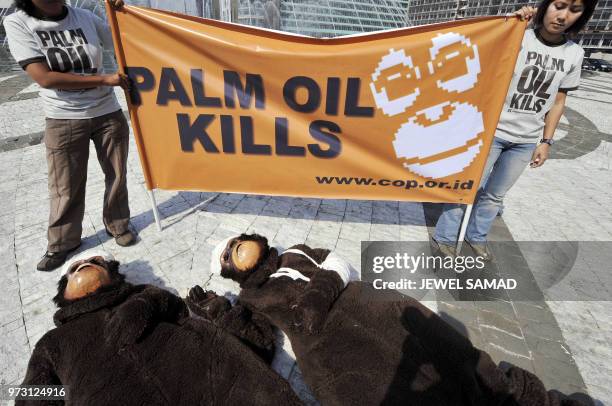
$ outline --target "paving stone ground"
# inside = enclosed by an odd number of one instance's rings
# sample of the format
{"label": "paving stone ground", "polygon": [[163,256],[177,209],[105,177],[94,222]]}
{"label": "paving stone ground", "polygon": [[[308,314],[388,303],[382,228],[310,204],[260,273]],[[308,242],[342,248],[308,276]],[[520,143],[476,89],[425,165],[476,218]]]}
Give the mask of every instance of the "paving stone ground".
{"label": "paving stone ground", "polygon": [[[458,301],[442,292],[426,297],[429,306],[498,361],[508,362],[536,372],[548,386],[566,393],[588,393],[598,405],[612,403],[612,312],[607,301],[612,290],[612,266],[596,253],[612,246],[612,115],[612,74],[585,75],[582,89],[570,95],[567,110],[557,135],[560,140],[553,148],[553,157],[540,169],[528,169],[506,198],[503,216],[497,219],[490,239],[505,242],[494,253],[501,265],[496,272],[524,272],[542,287],[548,280],[538,259],[538,242],[560,241],[547,251],[558,250],[563,255],[592,250],[586,269],[567,271],[546,297],[529,302],[508,296],[486,301]],[[243,232],[256,232],[266,236],[272,243],[284,246],[300,243],[335,249],[356,267],[360,266],[361,240],[428,241],[441,206],[406,202],[386,202],[355,200],[329,200],[214,193],[155,191],[164,229],[160,232],[156,229],[134,142],[131,143],[128,178],[133,228],[139,232],[140,243],[130,248],[120,248],[106,236],[100,215],[104,182],[92,147],[88,173],[87,196],[82,248],[103,247],[123,263],[121,268],[131,282],[156,284],[184,296],[190,287],[207,281],[211,249],[223,238]],[[34,267],[45,249],[48,208],[46,166],[42,136],[44,118],[35,86],[22,74],[0,76],[0,255],[0,285],[4,288],[0,300],[0,383],[17,384],[22,380],[33,345],[51,327],[55,309],[51,302],[60,272],[40,273]],[[285,343],[286,352],[274,364],[307,403],[316,405],[291,357],[290,347]]]}

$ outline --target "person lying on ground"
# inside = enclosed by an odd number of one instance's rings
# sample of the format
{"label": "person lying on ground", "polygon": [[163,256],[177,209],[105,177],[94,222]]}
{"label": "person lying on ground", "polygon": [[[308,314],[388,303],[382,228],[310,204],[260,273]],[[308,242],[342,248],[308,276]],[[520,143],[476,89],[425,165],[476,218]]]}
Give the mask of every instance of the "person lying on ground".
{"label": "person lying on ground", "polygon": [[[185,301],[170,292],[151,285],[131,285],[119,271],[119,263],[106,253],[93,254],[89,253],[67,265],[53,300],[60,307],[53,317],[56,327],[45,334],[37,343],[31,356],[23,385],[65,385],[69,390],[64,403],[79,405],[204,405],[269,404],[297,405],[301,403],[288,384],[245,344],[217,324],[190,317]],[[17,405],[41,405],[40,401],[17,401]],[[46,404],[56,404],[64,402],[50,401]],[[240,333],[241,326],[233,331]]]}
{"label": "person lying on ground", "polygon": [[351,267],[336,254],[327,249],[313,248],[300,244],[282,252],[270,247],[264,236],[243,234],[223,241],[215,248],[211,260],[211,272],[238,283],[240,287],[236,305],[245,307],[258,317],[266,319],[288,336],[304,379],[320,402],[326,405],[504,405],[541,406],[576,405],[581,404],[547,391],[540,380],[529,372],[517,367],[504,371],[496,365],[488,354],[475,348],[471,342],[438,316],[417,301],[396,291],[377,292],[370,284],[349,280]]}

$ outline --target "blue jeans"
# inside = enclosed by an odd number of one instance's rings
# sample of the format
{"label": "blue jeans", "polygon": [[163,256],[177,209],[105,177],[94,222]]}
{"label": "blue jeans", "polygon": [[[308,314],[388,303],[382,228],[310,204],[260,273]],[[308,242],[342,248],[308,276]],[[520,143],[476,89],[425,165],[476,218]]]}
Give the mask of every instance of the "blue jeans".
{"label": "blue jeans", "polygon": [[[466,240],[476,243],[485,243],[492,224],[501,206],[505,195],[518,179],[531,160],[536,143],[514,143],[495,137],[481,178],[480,186],[468,225],[466,233]],[[457,204],[444,204],[442,214],[438,220],[434,235],[436,242],[454,245],[457,241],[463,216],[465,209],[465,205]]]}

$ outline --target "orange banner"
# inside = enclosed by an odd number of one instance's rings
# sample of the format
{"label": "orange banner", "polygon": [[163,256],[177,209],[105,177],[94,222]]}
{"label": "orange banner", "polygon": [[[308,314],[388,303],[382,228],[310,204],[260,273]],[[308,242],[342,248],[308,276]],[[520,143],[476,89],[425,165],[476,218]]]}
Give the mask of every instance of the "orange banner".
{"label": "orange banner", "polygon": [[331,39],[315,39],[176,14],[158,10],[127,6],[120,12],[109,10],[119,63],[134,83],[130,98],[130,112],[148,189],[195,190],[315,197],[473,203],[526,26],[516,19],[484,18]]}

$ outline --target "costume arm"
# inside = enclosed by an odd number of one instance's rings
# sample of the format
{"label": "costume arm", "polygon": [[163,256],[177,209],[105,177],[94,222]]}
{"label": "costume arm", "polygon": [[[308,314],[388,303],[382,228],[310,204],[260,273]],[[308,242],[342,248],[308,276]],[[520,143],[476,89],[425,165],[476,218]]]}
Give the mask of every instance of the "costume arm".
{"label": "costume arm", "polygon": [[133,295],[126,301],[116,308],[105,329],[106,341],[122,347],[135,343],[143,334],[145,330],[151,328],[160,322],[178,323],[182,319],[188,316],[187,307],[181,298],[165,290],[152,286],[143,286],[141,291]]}
{"label": "costume arm", "polygon": [[[42,341],[37,344],[29,361],[25,378],[21,385],[43,385],[47,386],[52,385],[62,385],[62,384],[58,376],[56,375],[53,363],[43,345],[40,345]],[[47,400],[43,401],[37,400],[15,400],[15,406],[41,406],[64,405],[64,400]]]}
{"label": "costume arm", "polygon": [[262,316],[252,312],[240,303],[232,307],[228,299],[222,296],[218,296],[212,291],[204,291],[200,286],[196,286],[190,290],[186,301],[191,311],[196,315],[212,322],[218,327],[237,337],[265,361],[271,364],[274,354],[275,332],[273,326]]}
{"label": "costume arm", "polygon": [[346,285],[337,272],[331,271],[323,270],[313,274],[303,292],[298,298],[296,304],[294,304],[294,326],[299,330],[305,331],[310,334],[315,334],[320,331],[331,307]]}
{"label": "costume arm", "polygon": [[142,292],[137,294],[138,300],[142,300],[149,304],[154,316],[160,320],[172,323],[178,322],[183,318],[188,316],[188,309],[183,299],[164,289],[153,286],[146,286]]}
{"label": "costume arm", "polygon": [[[301,251],[315,261],[320,268],[319,272],[314,272],[302,293],[293,305],[293,324],[296,329],[311,334],[317,333],[322,327],[327,316],[329,310],[348,282],[350,265],[331,251],[324,249],[313,249],[303,244],[299,244],[290,248]],[[291,267],[291,264],[285,265]]]}
{"label": "costume arm", "polygon": [[237,337],[249,347],[268,364],[271,364],[275,351],[275,331],[273,326],[261,315],[252,312],[241,304],[238,304],[230,310],[221,315],[213,321],[216,325]]}
{"label": "costume arm", "polygon": [[135,311],[149,320],[154,320],[175,323],[188,315],[187,307],[181,298],[166,290],[150,285],[141,285],[141,291],[133,295],[116,309],[113,317],[126,313]]}

